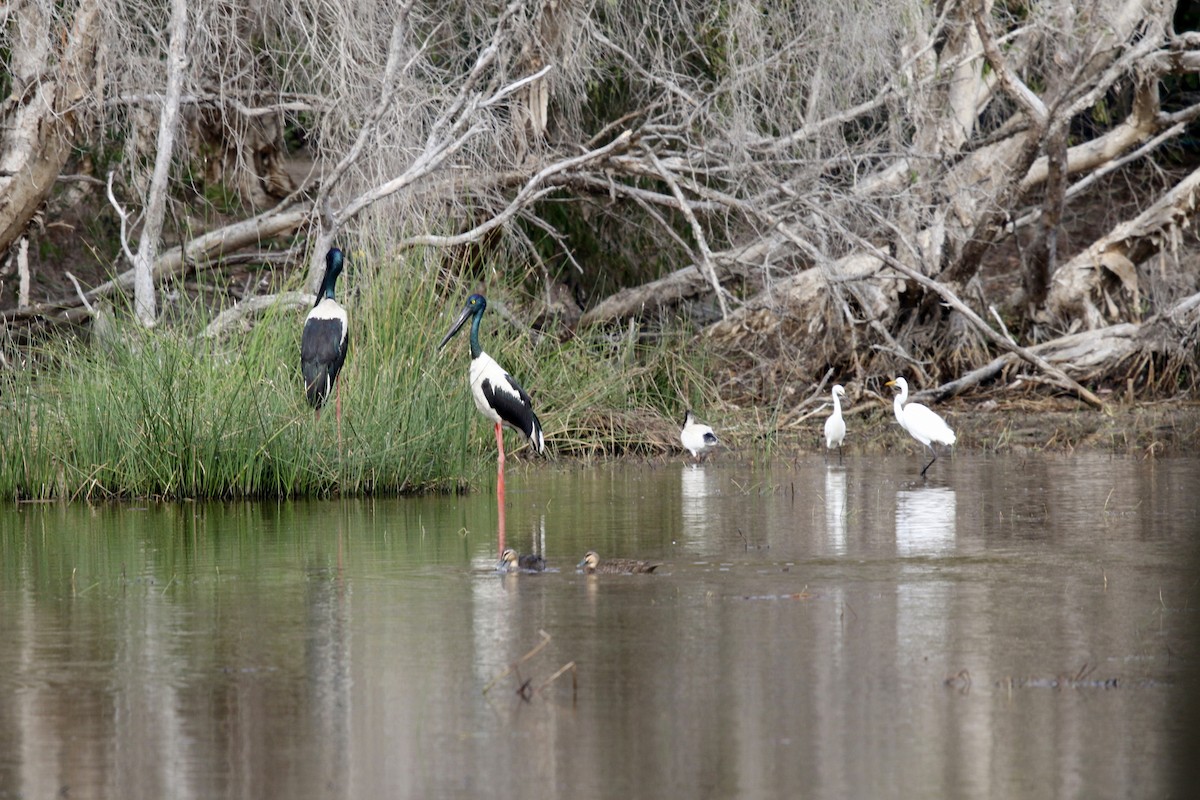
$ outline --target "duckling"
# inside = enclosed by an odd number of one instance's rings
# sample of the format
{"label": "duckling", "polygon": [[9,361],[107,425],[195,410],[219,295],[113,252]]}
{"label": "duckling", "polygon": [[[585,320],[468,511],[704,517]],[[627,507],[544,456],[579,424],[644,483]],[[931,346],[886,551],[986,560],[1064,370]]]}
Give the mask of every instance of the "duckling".
{"label": "duckling", "polygon": [[607,559],[602,562],[596,551],[588,551],[581,562],[576,566],[587,574],[611,574],[652,573],[661,563],[629,559]]}
{"label": "duckling", "polygon": [[532,572],[540,572],[545,570],[546,564],[542,556],[535,554],[529,554],[519,555],[513,548],[507,548],[502,552],[498,569],[500,571],[520,570]]}
{"label": "duckling", "polygon": [[691,409],[685,413],[685,419],[680,435],[682,446],[691,453],[694,458],[702,461],[706,452],[719,444],[717,437],[710,426],[697,423]]}

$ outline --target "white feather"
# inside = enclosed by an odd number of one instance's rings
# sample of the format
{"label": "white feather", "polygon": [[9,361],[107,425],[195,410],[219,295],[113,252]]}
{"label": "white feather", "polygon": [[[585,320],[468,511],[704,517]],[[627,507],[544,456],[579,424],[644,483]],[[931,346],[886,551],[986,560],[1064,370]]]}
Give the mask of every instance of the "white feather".
{"label": "white feather", "polygon": [[495,423],[503,422],[498,413],[488,402],[483,391],[483,383],[486,379],[490,384],[494,392],[504,391],[519,399],[519,395],[512,389],[507,379],[507,374],[503,368],[484,351],[470,363],[469,377],[471,392],[477,409],[486,417]]}
{"label": "white feather", "polygon": [[893,381],[900,391],[894,398],[894,413],[901,427],[924,446],[931,447],[931,442],[949,446],[955,443],[956,435],[944,420],[935,412],[923,405],[915,402],[905,403],[908,396],[908,385],[904,378],[898,377]]}
{"label": "white feather", "polygon": [[348,331],[348,316],[346,311],[337,301],[327,297],[322,299],[307,315],[306,321],[311,319],[324,320],[333,320],[340,323],[341,333],[341,342],[345,341]]}
{"label": "white feather", "polygon": [[841,447],[846,433],[846,426],[841,411],[839,396],[844,395],[844,388],[840,385],[835,385],[832,390],[833,410],[832,414],[825,422],[824,430],[827,449],[831,449],[835,447]]}
{"label": "white feather", "polygon": [[683,447],[691,453],[693,457],[697,457],[716,446],[717,440],[712,428],[707,425],[696,423],[694,418],[690,411],[685,415],[685,422],[680,434],[680,439]]}

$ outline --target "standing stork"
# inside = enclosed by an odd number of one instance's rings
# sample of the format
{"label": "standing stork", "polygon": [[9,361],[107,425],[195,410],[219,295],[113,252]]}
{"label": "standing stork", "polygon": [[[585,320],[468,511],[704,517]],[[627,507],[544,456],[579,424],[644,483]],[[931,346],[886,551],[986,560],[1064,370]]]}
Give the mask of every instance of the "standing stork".
{"label": "standing stork", "polygon": [[526,436],[536,453],[544,453],[545,445],[542,426],[532,408],[531,399],[519,383],[482,349],[479,340],[480,323],[487,305],[485,297],[474,293],[469,298],[462,312],[438,346],[439,351],[455,336],[469,318],[471,319],[469,384],[474,402],[480,413],[493,422],[498,451],[497,474],[497,496],[499,519],[499,550],[504,551],[504,463],[503,426],[508,425]]}
{"label": "standing stork", "polygon": [[439,351],[462,327],[469,317],[472,321],[470,332],[470,350],[472,358],[469,373],[470,388],[477,410],[494,423],[500,465],[504,463],[502,426],[507,425],[525,435],[537,454],[545,451],[544,436],[540,422],[532,409],[531,399],[518,382],[481,348],[479,341],[480,324],[486,307],[486,299],[481,294],[472,294],[460,315],[439,345]]}
{"label": "standing stork", "polygon": [[[320,410],[337,384],[337,378],[348,353],[348,317],[346,311],[334,298],[336,282],[343,269],[344,259],[341,249],[331,248],[326,255],[326,269],[315,304],[306,317],[301,340],[301,366],[307,400],[319,418]],[[339,444],[341,440],[341,418],[340,385],[337,385],[335,412],[337,420]]]}

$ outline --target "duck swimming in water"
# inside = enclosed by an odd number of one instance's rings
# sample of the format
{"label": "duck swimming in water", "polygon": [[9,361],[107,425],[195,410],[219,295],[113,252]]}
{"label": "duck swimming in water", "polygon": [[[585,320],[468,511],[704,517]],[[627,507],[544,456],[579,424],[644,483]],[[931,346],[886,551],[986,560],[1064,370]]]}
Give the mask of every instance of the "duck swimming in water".
{"label": "duck swimming in water", "polygon": [[661,563],[629,559],[606,559],[602,561],[595,551],[588,551],[581,562],[576,566],[587,574],[623,574],[638,573],[643,574],[652,573]]}
{"label": "duck swimming in water", "polygon": [[513,548],[506,548],[501,555],[498,570],[503,571],[519,570],[533,572],[543,572],[546,568],[546,562],[542,556],[534,554],[518,554]]}

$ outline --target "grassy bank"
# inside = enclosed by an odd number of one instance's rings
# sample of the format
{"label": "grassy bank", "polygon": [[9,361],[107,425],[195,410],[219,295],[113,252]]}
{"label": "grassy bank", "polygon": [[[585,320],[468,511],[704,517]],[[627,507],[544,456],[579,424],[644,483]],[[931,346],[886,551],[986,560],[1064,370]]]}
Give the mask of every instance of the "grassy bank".
{"label": "grassy bank", "polygon": [[[299,338],[305,311],[275,309],[258,318],[251,330],[220,340],[199,337],[209,315],[197,311],[149,332],[117,319],[114,332],[101,343],[59,339],[32,355],[38,369],[10,371],[0,379],[0,497],[24,499],[128,497],[195,498],[283,497],[457,490],[494,479],[494,446],[489,425],[474,409],[465,385],[469,358],[465,334],[437,354],[436,345],[466,298],[466,287],[443,294],[411,264],[367,270],[354,266],[338,290],[352,317],[350,354],[342,374],[343,440],[339,450],[332,403],[317,421],[304,402],[299,369]],[[653,347],[602,334],[566,340],[522,330],[490,311],[484,321],[483,347],[527,385],[554,452],[572,454],[586,450],[627,451],[670,432],[672,418],[689,397],[701,397],[706,389],[667,337]],[[492,297],[502,302],[507,293],[501,288]]]}

